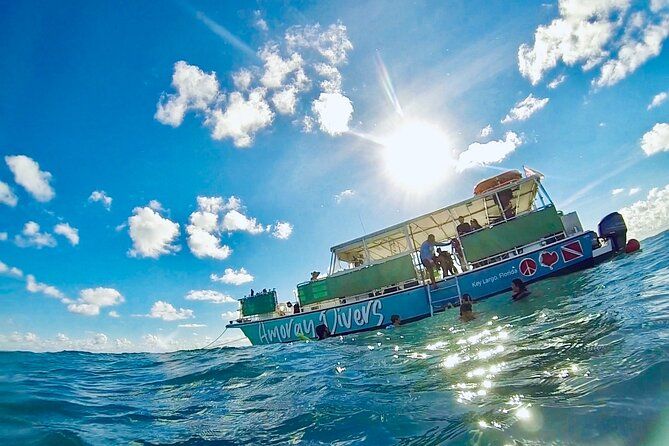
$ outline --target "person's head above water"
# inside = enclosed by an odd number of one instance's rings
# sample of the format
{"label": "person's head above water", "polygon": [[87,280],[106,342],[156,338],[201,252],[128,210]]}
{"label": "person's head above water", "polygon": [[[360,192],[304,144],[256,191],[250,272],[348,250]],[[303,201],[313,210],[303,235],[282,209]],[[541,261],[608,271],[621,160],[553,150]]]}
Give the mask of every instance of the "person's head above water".
{"label": "person's head above water", "polygon": [[520,279],[517,278],[512,280],[512,289],[515,293],[528,291],[527,290],[525,283]]}
{"label": "person's head above water", "polygon": [[319,340],[322,340],[327,338],[331,336],[331,332],[325,324],[321,324],[316,327],[315,332],[316,330],[316,335]]}
{"label": "person's head above water", "polygon": [[395,314],[394,313],[391,317],[391,323],[396,326],[399,326],[401,323],[401,319],[399,315]]}

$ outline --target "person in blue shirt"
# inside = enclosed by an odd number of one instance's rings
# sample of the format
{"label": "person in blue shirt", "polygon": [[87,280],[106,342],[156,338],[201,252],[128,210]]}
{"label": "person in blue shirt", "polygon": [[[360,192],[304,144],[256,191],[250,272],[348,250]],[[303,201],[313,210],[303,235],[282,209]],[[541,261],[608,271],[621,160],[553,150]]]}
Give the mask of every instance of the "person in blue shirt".
{"label": "person in blue shirt", "polygon": [[420,258],[421,262],[428,272],[431,282],[432,286],[436,286],[436,282],[435,278],[434,271],[437,266],[434,257],[435,257],[434,248],[436,246],[446,246],[448,243],[437,243],[434,235],[429,233],[428,239],[420,245]]}

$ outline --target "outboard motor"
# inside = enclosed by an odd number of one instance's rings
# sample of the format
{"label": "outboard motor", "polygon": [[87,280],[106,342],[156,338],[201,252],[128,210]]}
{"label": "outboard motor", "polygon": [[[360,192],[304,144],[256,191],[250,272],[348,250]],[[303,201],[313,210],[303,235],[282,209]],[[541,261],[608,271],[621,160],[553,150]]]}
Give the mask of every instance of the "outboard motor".
{"label": "outboard motor", "polygon": [[613,212],[602,219],[599,224],[598,228],[600,237],[610,239],[615,253],[624,250],[626,246],[626,240],[627,228],[623,216],[617,212]]}

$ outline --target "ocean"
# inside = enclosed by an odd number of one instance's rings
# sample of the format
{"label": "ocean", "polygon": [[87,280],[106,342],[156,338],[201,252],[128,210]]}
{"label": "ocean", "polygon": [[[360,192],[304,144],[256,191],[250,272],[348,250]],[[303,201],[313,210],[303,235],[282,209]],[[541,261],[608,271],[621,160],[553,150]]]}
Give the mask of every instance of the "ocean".
{"label": "ocean", "polygon": [[392,330],[381,330],[318,342],[177,352],[166,354],[124,354],[0,352],[0,440],[3,444],[68,445],[91,444],[173,445],[294,444],[317,445],[442,445],[668,445],[669,437],[669,232],[642,242],[643,251],[607,262],[596,268],[534,284],[531,297],[515,303],[505,294],[475,304],[476,320],[466,323],[459,321],[456,310]]}

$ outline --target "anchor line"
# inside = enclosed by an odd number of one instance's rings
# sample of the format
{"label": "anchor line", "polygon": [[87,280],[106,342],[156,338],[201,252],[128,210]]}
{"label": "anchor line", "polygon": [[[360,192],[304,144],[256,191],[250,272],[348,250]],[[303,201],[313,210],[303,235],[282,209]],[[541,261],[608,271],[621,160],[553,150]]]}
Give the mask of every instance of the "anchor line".
{"label": "anchor line", "polygon": [[222,337],[225,332],[226,332],[228,327],[225,327],[225,328],[218,337],[208,344],[207,346],[203,347],[203,349],[206,349],[212,345]]}

